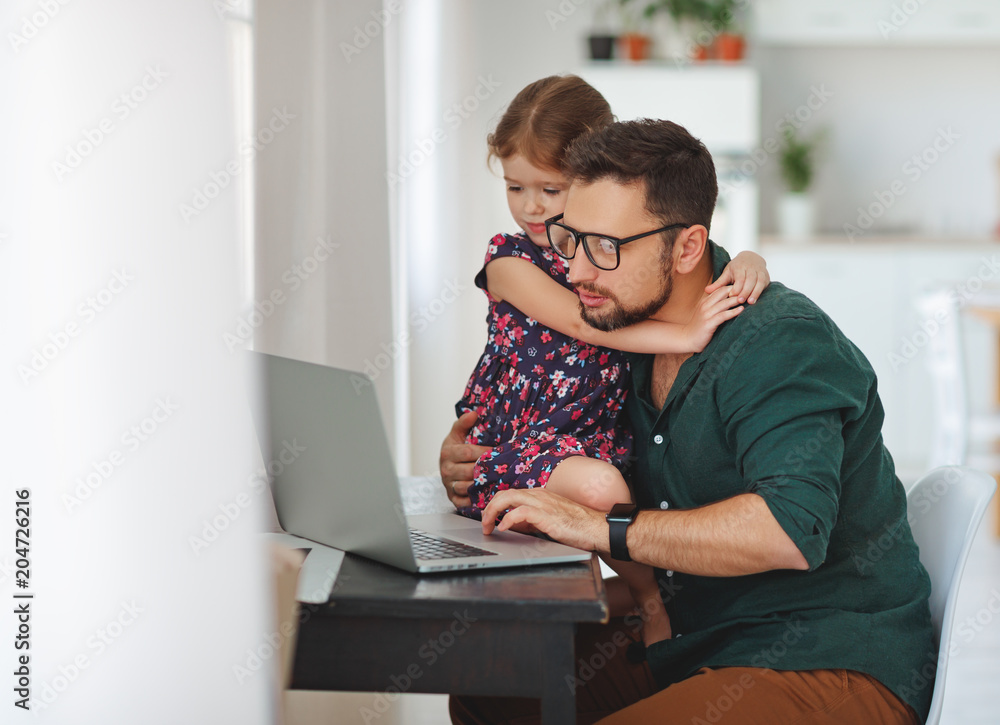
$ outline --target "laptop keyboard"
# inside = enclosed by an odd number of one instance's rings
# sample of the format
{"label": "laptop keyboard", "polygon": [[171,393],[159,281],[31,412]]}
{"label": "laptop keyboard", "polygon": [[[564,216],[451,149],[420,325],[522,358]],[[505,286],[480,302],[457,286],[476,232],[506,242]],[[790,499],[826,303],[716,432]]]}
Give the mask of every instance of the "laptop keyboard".
{"label": "laptop keyboard", "polygon": [[496,555],[496,552],[486,550],[473,546],[433,536],[418,530],[410,529],[409,534],[414,556],[419,559],[444,559],[477,556],[483,556]]}

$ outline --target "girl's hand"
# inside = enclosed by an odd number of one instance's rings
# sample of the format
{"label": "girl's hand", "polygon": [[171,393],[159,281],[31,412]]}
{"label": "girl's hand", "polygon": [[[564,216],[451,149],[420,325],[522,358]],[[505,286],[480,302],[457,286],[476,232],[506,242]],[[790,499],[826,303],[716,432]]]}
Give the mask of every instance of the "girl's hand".
{"label": "girl's hand", "polygon": [[688,348],[694,352],[701,352],[711,339],[718,326],[724,322],[737,316],[745,308],[733,306],[738,304],[738,299],[732,292],[732,287],[720,287],[703,299],[690,322],[683,329],[683,333],[689,343]]}
{"label": "girl's hand", "polygon": [[730,294],[737,299],[740,304],[745,303],[754,304],[771,281],[766,266],[766,261],[758,254],[751,252],[741,252],[727,265],[717,280],[706,287],[706,293],[710,294],[726,285],[733,285]]}

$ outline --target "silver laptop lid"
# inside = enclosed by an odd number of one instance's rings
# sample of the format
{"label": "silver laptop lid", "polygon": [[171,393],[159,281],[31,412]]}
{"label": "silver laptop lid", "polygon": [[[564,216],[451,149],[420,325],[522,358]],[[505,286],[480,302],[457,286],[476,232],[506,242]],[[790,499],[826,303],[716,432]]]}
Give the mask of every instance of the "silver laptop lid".
{"label": "silver laptop lid", "polygon": [[409,542],[397,478],[371,380],[362,374],[258,352],[250,352],[256,376],[262,387],[259,403],[254,406],[254,418],[265,462],[270,464],[272,494],[280,524],[289,533],[412,571],[417,569]]}

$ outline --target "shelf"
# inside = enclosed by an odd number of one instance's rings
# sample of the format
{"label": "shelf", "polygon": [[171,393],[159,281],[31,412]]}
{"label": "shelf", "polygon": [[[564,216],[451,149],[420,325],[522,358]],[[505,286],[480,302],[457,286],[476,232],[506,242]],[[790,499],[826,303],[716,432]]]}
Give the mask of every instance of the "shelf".
{"label": "shelf", "polygon": [[755,0],[752,10],[752,42],[765,45],[809,46],[820,45],[922,46],[979,43],[1000,45],[1000,4],[992,0],[955,0],[945,3],[922,0]]}

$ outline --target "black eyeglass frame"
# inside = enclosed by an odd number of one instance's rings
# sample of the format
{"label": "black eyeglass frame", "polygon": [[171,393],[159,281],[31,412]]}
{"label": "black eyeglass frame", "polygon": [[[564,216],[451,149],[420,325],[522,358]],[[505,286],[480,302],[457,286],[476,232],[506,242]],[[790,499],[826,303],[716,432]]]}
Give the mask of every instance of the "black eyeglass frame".
{"label": "black eyeglass frame", "polygon": [[[622,239],[604,234],[580,232],[559,221],[565,216],[560,214],[545,220],[546,234],[552,249],[557,255],[568,260],[575,258],[577,249],[582,246],[589,261],[597,268],[606,271],[617,269],[620,264],[620,247],[627,243],[660,233],[681,228],[688,228],[694,225],[682,223],[671,224],[655,230],[635,235]],[[615,246],[615,263],[613,267],[604,267],[596,262],[586,242],[587,237],[597,237],[611,241]],[[568,255],[561,253],[551,238],[550,230],[552,226],[557,226],[567,231],[575,241],[575,247],[572,254]]]}

